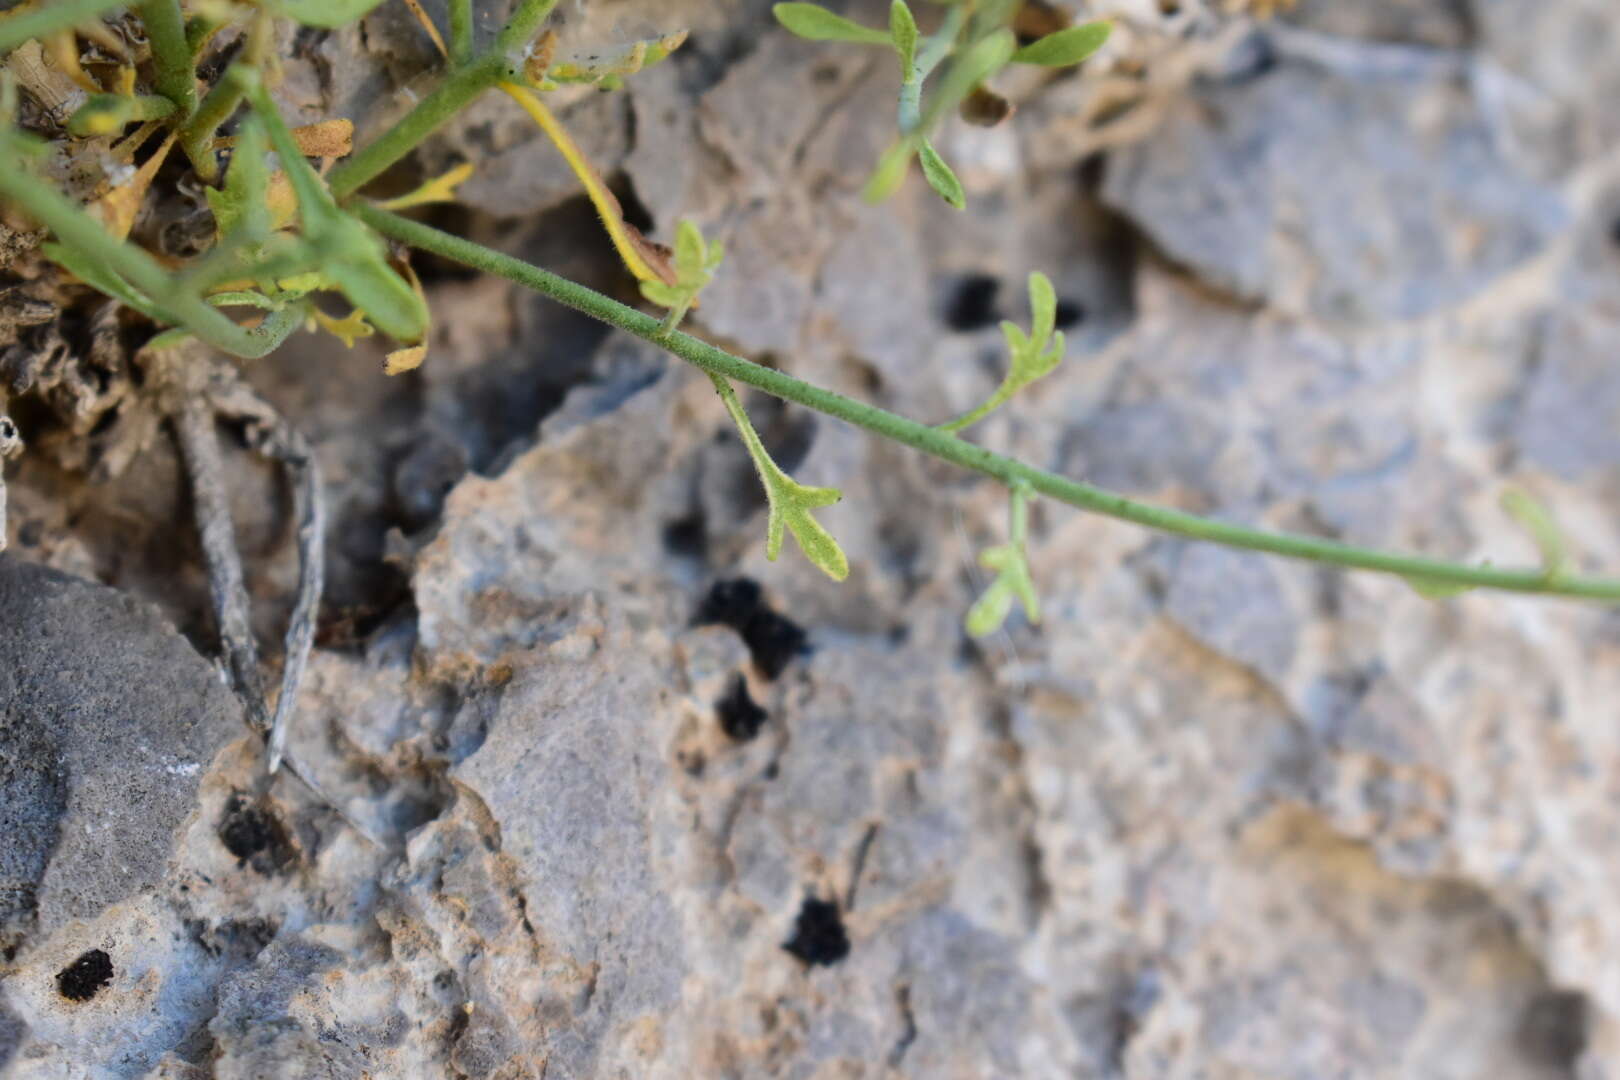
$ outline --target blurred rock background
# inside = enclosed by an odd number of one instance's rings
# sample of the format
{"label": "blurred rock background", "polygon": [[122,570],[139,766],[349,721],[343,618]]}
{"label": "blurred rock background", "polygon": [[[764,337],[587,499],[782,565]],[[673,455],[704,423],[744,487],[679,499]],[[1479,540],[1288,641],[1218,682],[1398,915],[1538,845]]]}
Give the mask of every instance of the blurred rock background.
{"label": "blurred rock background", "polygon": [[[1035,507],[1032,552],[1046,619],[971,643],[959,623],[981,583],[973,554],[1002,536],[1005,498],[993,486],[765,398],[747,401],[776,456],[802,480],[847,491],[824,518],[851,555],[851,580],[835,587],[793,553],[763,560],[763,495],[705,377],[527,293],[423,259],[437,327],[426,367],[389,380],[376,351],[303,335],[246,374],[318,447],[333,506],[326,610],[292,748],[325,797],[284,776],[270,790],[217,673],[201,562],[173,447],[161,437],[118,481],[95,481],[33,451],[9,466],[9,548],[0,566],[0,1071],[15,1077],[1235,1077],[1620,1078],[1620,612],[1570,603],[1473,594],[1436,604],[1399,583],[1183,544],[1051,505]],[[1052,275],[1072,346],[1065,366],[974,432],[988,445],[1127,493],[1237,520],[1470,560],[1533,562],[1535,550],[1496,504],[1510,482],[1552,509],[1585,570],[1620,568],[1620,25],[1606,0],[1309,0],[1271,20],[1197,0],[1107,0],[1059,7],[1119,20],[1114,40],[1081,74],[1020,73],[1004,85],[1019,112],[994,130],[952,126],[940,143],[970,192],[959,215],[914,180],[891,205],[865,207],[857,191],[893,129],[894,61],[882,51],[804,43],[775,28],[763,0],[565,0],[565,41],[611,43],[687,25],[688,45],[620,93],[566,98],[565,120],[656,236],[690,215],[731,252],[694,325],[741,353],[927,421],[978,402],[999,380],[999,318],[1024,319],[1026,273]],[[492,95],[417,156],[421,174],[472,159],[466,202],[435,221],[627,298],[634,295],[561,162],[511,103]],[[344,32],[288,34],[283,104],[302,122],[343,114],[374,130],[430,83],[434,55],[399,3]],[[241,453],[231,461],[236,520],[265,641],[274,641],[294,584],[289,493]]]}

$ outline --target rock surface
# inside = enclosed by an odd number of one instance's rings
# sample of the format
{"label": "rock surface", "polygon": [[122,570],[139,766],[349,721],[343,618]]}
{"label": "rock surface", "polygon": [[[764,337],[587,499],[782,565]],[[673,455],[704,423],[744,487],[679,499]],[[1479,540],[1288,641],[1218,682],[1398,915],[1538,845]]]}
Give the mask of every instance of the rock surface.
{"label": "rock surface", "polygon": [[[422,372],[388,381],[376,360],[302,338],[249,373],[319,448],[333,504],[329,596],[291,750],[321,795],[285,777],[265,792],[252,746],[208,666],[142,605],[20,562],[70,567],[151,599],[207,649],[207,612],[174,534],[173,464],[159,444],[120,486],[71,485],[27,457],[10,475],[12,561],[0,561],[0,686],[7,883],[40,883],[38,922],[4,914],[16,948],[0,962],[0,1068],[17,1077],[1401,1077],[1620,1078],[1618,919],[1620,619],[1600,607],[1473,594],[1436,604],[1391,581],[1184,544],[1050,505],[1034,507],[1031,551],[1045,618],[970,643],[960,619],[980,587],[975,552],[1004,537],[1002,493],[824,419],[745,395],[765,441],[800,481],[845,489],[823,518],[850,554],[851,578],[835,587],[792,551],[766,562],[759,485],[705,376],[512,289],[425,263],[437,334]],[[1616,40],[1597,0],[1309,1],[1262,24],[1202,2],[1092,4],[1120,20],[1117,39],[1085,76],[1009,83],[1019,114],[1000,129],[947,128],[940,143],[971,193],[967,215],[945,209],[917,182],[881,211],[859,204],[858,188],[893,128],[894,66],[874,51],[806,45],[770,28],[766,4],[599,2],[565,7],[570,40],[599,41],[689,22],[692,42],[618,96],[571,100],[567,120],[663,237],[691,215],[732,252],[693,325],[796,374],[928,421],[971,407],[1000,379],[999,318],[1025,319],[1028,270],[1056,281],[1072,346],[1066,365],[972,433],[987,445],[1136,496],[1241,521],[1504,565],[1536,557],[1497,500],[1512,483],[1549,506],[1583,570],[1620,567],[1616,248],[1620,179],[1604,91]],[[560,170],[504,102],[493,99],[423,154],[426,169],[466,154],[481,163],[477,202],[453,227],[611,291],[630,292]],[[431,54],[388,4],[345,38],[301,38],[283,90],[311,112],[372,95],[384,115]],[[276,488],[243,460],[232,463],[248,576],[269,627],[292,578]],[[102,852],[73,823],[95,812],[134,832],[123,866],[81,896],[52,883]],[[70,689],[73,723],[12,714],[6,693]],[[12,615],[31,604],[75,633],[54,646]],[[210,719],[132,722],[147,693]],[[145,761],[189,769],[159,790],[140,786]]]}

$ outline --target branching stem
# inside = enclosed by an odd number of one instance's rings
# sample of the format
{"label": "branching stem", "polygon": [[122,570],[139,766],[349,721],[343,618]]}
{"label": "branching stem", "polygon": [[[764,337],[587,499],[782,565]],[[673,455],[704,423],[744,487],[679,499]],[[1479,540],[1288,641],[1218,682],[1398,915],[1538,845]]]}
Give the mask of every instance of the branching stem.
{"label": "branching stem", "polygon": [[453,69],[449,77],[394,126],[333,170],[327,180],[333,195],[341,202],[402,158],[485,91],[506,80],[519,77],[523,53],[538,28],[554,7],[558,0],[522,0],[490,51]]}
{"label": "branching stem", "polygon": [[379,232],[405,243],[513,281],[662,348],[713,375],[736,381],[855,425],[953,464],[989,476],[1010,487],[1024,481],[1036,492],[1072,506],[1181,537],[1338,566],[1387,573],[1428,583],[1620,602],[1620,579],[1549,576],[1544,569],[1499,569],[1363,548],[1317,537],[1263,531],[1145,503],[1008,458],[935,428],[835,393],[723,351],[685,333],[662,334],[660,321],[583,286],[514,258],[374,207],[356,206],[357,214]]}
{"label": "branching stem", "polygon": [[152,51],[157,91],[176,105],[181,121],[191,117],[197,108],[196,73],[192,52],[187,39],[185,21],[178,0],[145,0],[138,8]]}

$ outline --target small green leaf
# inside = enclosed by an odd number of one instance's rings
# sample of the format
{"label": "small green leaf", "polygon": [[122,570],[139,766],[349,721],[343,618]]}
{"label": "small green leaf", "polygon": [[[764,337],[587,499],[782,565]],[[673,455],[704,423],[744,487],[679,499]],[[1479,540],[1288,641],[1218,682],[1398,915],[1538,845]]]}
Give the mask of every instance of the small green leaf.
{"label": "small green leaf", "polygon": [[922,140],[919,150],[919,161],[925,177],[932,188],[950,205],[958,210],[965,209],[965,194],[957,177],[928,141]]}
{"label": "small green leaf", "polygon": [[834,504],[843,497],[838,489],[801,485],[785,474],[769,455],[730,384],[722,377],[711,373],[711,379],[737,429],[766,491],[768,506],[766,557],[773,562],[778,558],[785,533],[791,533],[808,559],[831,578],[840,582],[848,576],[849,568],[847,558],[835,539],[814,518],[811,511]]}
{"label": "small green leaf", "polygon": [[986,549],[980,556],[980,565],[997,572],[997,576],[970,609],[963,625],[970,637],[982,637],[1000,628],[1009,614],[1015,598],[1021,603],[1030,623],[1040,622],[1039,604],[1027,558],[1027,539],[1028,501],[1031,493],[1028,484],[1020,482],[1010,490],[1009,542]]}
{"label": "small green leaf", "polygon": [[901,63],[903,77],[908,80],[912,78],[918,37],[918,29],[914,18],[905,0],[893,0],[890,10],[890,36]]}
{"label": "small green leaf", "polygon": [[1016,39],[1009,30],[999,30],[971,44],[957,56],[944,76],[940,88],[931,100],[920,131],[932,131],[943,116],[957,108],[973,89],[1004,67],[1016,49]]}
{"label": "small green leaf", "polygon": [[688,219],[684,219],[678,224],[675,248],[675,263],[678,275],[682,269],[693,269],[702,270],[706,263],[706,243],[698,227]]}
{"label": "small green leaf", "polygon": [[1549,580],[1560,576],[1568,571],[1569,557],[1561,531],[1548,510],[1524,491],[1511,487],[1500,498],[1501,507],[1529,533],[1540,551],[1543,568]]}
{"label": "small green leaf", "polygon": [[666,308],[675,308],[686,298],[686,291],[677,286],[672,286],[660,281],[647,281],[640,283],[640,290],[644,298],[653,303]]}
{"label": "small green leaf", "polygon": [[677,228],[673,259],[676,283],[672,285],[658,280],[641,281],[640,290],[644,298],[667,309],[667,314],[661,327],[661,334],[666,336],[676,329],[688,310],[696,304],[699,294],[710,283],[724,256],[724,245],[721,241],[707,242],[694,222],[683,219]]}
{"label": "small green leaf", "polygon": [[879,203],[889,198],[904,180],[912,158],[917,152],[915,143],[908,138],[893,145],[883,156],[863,189],[862,196],[869,203]]}
{"label": "small green leaf", "polygon": [[1032,315],[1032,329],[1031,338],[1036,341],[1043,342],[1050,337],[1055,327],[1057,305],[1055,291],[1048,277],[1043,273],[1037,271],[1031,273],[1028,278],[1028,289]]}
{"label": "small green leaf", "polygon": [[841,41],[862,44],[891,45],[890,35],[878,30],[866,27],[813,3],[792,2],[773,5],[773,14],[782,26],[798,36],[813,41]]}
{"label": "small green leaf", "polygon": [[1011,57],[1012,62],[1054,67],[1060,67],[1078,64],[1093,55],[1108,39],[1112,30],[1112,22],[1096,21],[1049,34],[1017,50]]}
{"label": "small green leaf", "polygon": [[942,431],[957,432],[977,422],[1012,398],[1019,390],[1053,371],[1063,359],[1066,347],[1065,336],[1060,332],[1054,333],[1056,314],[1056,295],[1049,279],[1041,272],[1032,272],[1027,280],[1033,321],[1029,335],[1011,321],[1002,321],[1001,327],[1009,351],[1009,368],[1002,382],[987,401],[975,409],[939,426]]}

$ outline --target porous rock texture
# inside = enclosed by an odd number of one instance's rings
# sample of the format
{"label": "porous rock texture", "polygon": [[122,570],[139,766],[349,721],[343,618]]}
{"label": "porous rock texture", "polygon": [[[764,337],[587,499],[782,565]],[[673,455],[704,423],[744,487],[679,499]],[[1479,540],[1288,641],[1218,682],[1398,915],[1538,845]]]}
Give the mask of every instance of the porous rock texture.
{"label": "porous rock texture", "polygon": [[[1184,544],[1047,504],[1034,507],[1031,550],[1045,616],[973,644],[960,624],[982,581],[973,556],[1005,535],[1005,497],[992,485],[753,394],[744,399],[784,468],[847,495],[821,515],[851,556],[850,580],[834,586],[793,552],[767,563],[758,483],[705,377],[515,289],[421,260],[437,322],[427,366],[390,381],[375,354],[301,336],[248,375],[318,447],[332,502],[328,601],[291,751],[322,796],[286,777],[262,791],[255,747],[202,663],[142,605],[153,602],[205,652],[214,649],[172,456],[159,444],[116,485],[87,485],[26,457],[13,467],[0,655],[23,671],[75,664],[83,694],[144,680],[203,711],[199,727],[86,705],[48,725],[0,696],[7,819],[64,823],[0,838],[8,887],[92,866],[68,825],[121,800],[139,824],[128,873],[72,903],[43,888],[0,972],[0,1065],[17,1077],[1480,1077],[1619,1077],[1620,614],[1594,606],[1475,594],[1435,603],[1392,581]],[[693,326],[744,354],[927,421],[971,407],[999,379],[999,317],[1024,318],[1023,277],[1043,268],[1062,297],[1072,350],[1064,367],[972,432],[990,446],[1130,494],[1246,522],[1505,565],[1536,557],[1497,501],[1512,483],[1556,515],[1582,569],[1620,568],[1620,166],[1612,106],[1620,28],[1602,0],[1312,0],[1268,23],[1193,1],[1098,0],[1082,12],[1118,17],[1117,37],[1083,76],[1011,76],[1018,115],[997,129],[947,128],[939,144],[969,190],[968,212],[947,210],[916,179],[887,207],[865,207],[857,191],[893,129],[894,60],[880,50],[806,44],[772,28],[765,2],[569,1],[566,39],[585,43],[690,25],[686,48],[615,95],[568,98],[564,119],[661,237],[689,215],[731,251]],[[627,297],[631,293],[559,163],[510,104],[492,96],[420,154],[426,172],[464,155],[480,168],[446,225]],[[355,29],[289,41],[284,100],[307,118],[403,108],[433,56],[392,2]],[[285,494],[243,456],[235,507],[257,608],[270,641],[292,582]],[[180,769],[162,797],[135,784],[137,743]],[[13,605],[116,637],[30,635]],[[102,579],[142,602],[23,567],[27,560]],[[97,756],[58,772],[24,739]]]}

